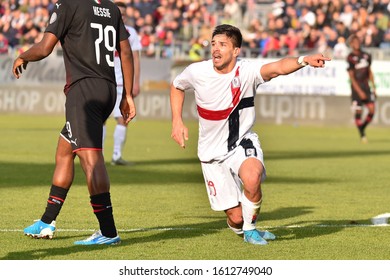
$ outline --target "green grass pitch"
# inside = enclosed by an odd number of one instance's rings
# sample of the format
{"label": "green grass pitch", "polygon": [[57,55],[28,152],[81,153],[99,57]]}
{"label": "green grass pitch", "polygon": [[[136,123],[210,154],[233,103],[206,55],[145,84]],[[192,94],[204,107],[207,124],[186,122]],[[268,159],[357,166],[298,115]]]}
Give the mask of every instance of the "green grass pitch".
{"label": "green grass pitch", "polygon": [[136,162],[132,167],[110,166],[114,120],[109,120],[104,152],[111,181],[111,193],[116,223],[123,242],[118,246],[73,246],[74,241],[88,237],[98,226],[89,203],[89,197],[83,174],[77,160],[75,181],[57,221],[57,234],[54,240],[34,240],[23,235],[23,229],[41,216],[45,207],[54,166],[54,155],[59,133],[63,123],[63,117],[12,115],[0,115],[0,121],[0,210],[1,214],[0,231],[0,260],[208,260],[388,260],[390,256],[389,226],[371,226],[370,218],[382,213],[390,212],[389,164],[390,148],[390,134],[388,129],[371,126],[367,130],[369,144],[360,144],[356,130],[353,126],[341,127],[271,125],[258,122],[255,127],[261,139],[268,176],[263,185],[264,198],[258,227],[270,230],[278,236],[266,246],[254,246],[245,243],[227,228],[224,213],[211,211],[207,197],[199,163],[196,156],[197,121],[186,121],[191,133],[186,149],[181,149],[170,137],[170,121],[154,121],[138,119],[129,126],[124,158]]}

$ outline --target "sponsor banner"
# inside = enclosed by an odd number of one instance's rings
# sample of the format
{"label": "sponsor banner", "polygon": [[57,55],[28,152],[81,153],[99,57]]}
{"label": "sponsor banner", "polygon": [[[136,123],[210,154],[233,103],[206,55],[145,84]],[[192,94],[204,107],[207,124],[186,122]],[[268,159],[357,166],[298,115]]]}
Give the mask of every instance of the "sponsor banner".
{"label": "sponsor banner", "polygon": [[[303,124],[318,124],[351,125],[354,123],[350,97],[346,96],[312,95],[280,95],[260,93],[256,96],[255,101],[256,115],[258,120],[264,123],[287,124],[292,124],[296,125]],[[51,86],[36,86],[24,87],[6,86],[0,87],[0,113],[41,114],[64,114],[65,96],[60,86]],[[137,119],[160,119],[171,120],[171,115],[169,91],[150,91],[141,93],[135,100],[137,108]],[[377,112],[374,118],[373,125],[390,125],[390,96],[384,96],[377,99]],[[198,117],[193,93],[189,92],[186,95],[183,111],[183,119],[197,119]]]}
{"label": "sponsor banner", "polygon": [[29,86],[15,86],[17,85],[0,86],[0,113],[12,113],[35,114],[64,114],[65,99],[65,95],[63,92],[63,86],[46,84],[48,85],[42,86],[33,85]]}
{"label": "sponsor banner", "polygon": [[[340,60],[335,60],[327,62],[325,68],[319,68],[305,67],[289,75],[278,77],[260,86],[257,91],[258,93],[279,94],[329,95],[344,96],[349,96],[351,92],[349,78],[347,71],[347,65],[346,61]],[[24,86],[48,84],[60,84],[63,88],[65,81],[65,73],[62,56],[58,55],[52,55],[41,61],[30,63],[27,70],[23,72],[23,77],[17,81],[11,74],[13,59],[5,55],[0,55],[0,88],[4,85],[15,85]],[[174,63],[170,60],[163,59],[159,60],[142,58],[141,61],[141,85],[150,82],[159,82],[163,81],[169,83],[183,68],[189,64],[189,62]],[[390,96],[390,61],[382,61],[374,60],[372,65],[378,96]],[[265,63],[273,61],[274,59],[259,59]]]}
{"label": "sponsor banner", "polygon": [[[323,95],[350,96],[351,90],[349,76],[347,70],[348,65],[346,61],[338,60],[327,62],[325,68],[319,68],[305,67],[291,74],[284,76],[280,76],[260,86],[257,91],[259,93],[287,94]],[[372,70],[374,74],[376,88],[378,96],[390,96],[390,61],[374,61],[372,65]],[[271,62],[270,58],[269,60],[264,60],[264,63]]]}
{"label": "sponsor banner", "polygon": [[[24,70],[21,78],[17,80],[13,77],[12,73],[13,57],[6,55],[0,55],[0,87],[6,85],[13,85],[26,86],[35,85],[58,84],[63,88],[65,84],[65,70],[62,55],[53,53],[53,54],[40,61],[29,63],[26,70]],[[171,69],[172,61],[165,59],[158,60],[146,58],[142,58],[141,61],[141,68],[140,79],[141,85],[146,82],[156,81],[158,82],[163,81],[170,82]]]}
{"label": "sponsor banner", "polygon": [[[287,124],[297,125],[302,124],[323,125],[327,124],[338,125],[354,125],[354,114],[351,108],[351,101],[349,96],[305,95],[278,95],[261,93],[256,96],[255,101],[256,117],[259,121],[264,123]],[[170,100],[168,92],[148,92],[136,98],[137,114],[138,118],[171,119]],[[373,125],[390,125],[390,97],[386,96],[378,99],[376,106],[377,112],[373,121]],[[186,96],[183,111],[183,118],[188,119],[197,119],[198,117],[193,93],[187,93]]]}
{"label": "sponsor banner", "polygon": [[49,56],[43,60],[35,62],[29,63],[26,70],[23,70],[22,77],[18,80],[15,79],[12,74],[13,58],[9,56],[0,55],[0,90],[3,85],[28,86],[32,85],[53,84],[58,84],[64,87],[65,81],[65,70],[63,61],[62,56],[52,55]]}

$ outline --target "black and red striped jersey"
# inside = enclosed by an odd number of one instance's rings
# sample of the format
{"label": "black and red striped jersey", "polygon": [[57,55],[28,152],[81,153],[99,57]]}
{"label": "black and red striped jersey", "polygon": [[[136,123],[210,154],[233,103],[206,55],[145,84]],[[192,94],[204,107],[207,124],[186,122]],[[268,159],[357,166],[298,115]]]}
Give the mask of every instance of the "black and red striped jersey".
{"label": "black and red striped jersey", "polygon": [[347,60],[348,66],[347,70],[353,72],[353,75],[360,86],[364,90],[369,92],[369,71],[371,66],[372,60],[372,59],[370,54],[366,52],[361,50],[359,53],[352,52],[348,55]]}

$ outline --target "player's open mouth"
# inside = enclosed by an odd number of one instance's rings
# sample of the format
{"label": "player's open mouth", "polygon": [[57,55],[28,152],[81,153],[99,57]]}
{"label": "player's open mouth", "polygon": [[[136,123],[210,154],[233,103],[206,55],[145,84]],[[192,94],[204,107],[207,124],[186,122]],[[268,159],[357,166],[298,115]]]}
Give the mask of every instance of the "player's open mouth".
{"label": "player's open mouth", "polygon": [[221,56],[219,55],[213,55],[213,61],[220,61],[221,60]]}

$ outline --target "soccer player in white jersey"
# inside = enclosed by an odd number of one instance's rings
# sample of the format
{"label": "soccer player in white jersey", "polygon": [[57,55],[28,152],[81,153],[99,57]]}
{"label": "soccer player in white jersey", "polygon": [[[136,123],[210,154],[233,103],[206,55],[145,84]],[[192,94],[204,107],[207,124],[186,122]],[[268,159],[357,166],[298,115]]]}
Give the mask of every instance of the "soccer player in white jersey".
{"label": "soccer player in white jersey", "polygon": [[[111,165],[131,165],[132,163],[127,161],[122,158],[122,153],[124,145],[126,141],[127,129],[127,125],[124,120],[120,111],[120,105],[123,88],[121,63],[117,52],[115,51],[114,62],[115,73],[117,85],[117,100],[112,114],[116,121],[116,124],[113,135],[114,144]],[[140,92],[140,51],[142,50],[142,46],[136,30],[132,27],[125,24],[126,30],[130,33],[129,42],[133,52],[134,70],[134,77],[132,94],[134,99]],[[123,21],[125,22],[126,12],[126,3],[118,1],[114,3],[118,6],[121,13]],[[106,125],[103,128],[103,140],[106,136]]]}
{"label": "soccer player in white jersey", "polygon": [[194,92],[199,118],[198,156],[200,160],[211,208],[216,211],[224,211],[227,216],[227,224],[236,234],[245,236],[243,241],[258,245],[266,245],[267,241],[277,238],[271,232],[257,230],[256,225],[262,201],[261,183],[265,179],[266,175],[263,159],[263,154],[257,134],[252,131],[255,120],[254,98],[259,85],[280,75],[286,75],[294,72],[307,65],[314,67],[324,67],[325,61],[331,60],[319,54],[297,57],[287,57],[280,60],[262,65],[259,61],[251,61],[238,59],[242,42],[242,36],[239,29],[230,25],[224,24],[216,27],[212,34],[211,49],[212,58],[206,61],[193,63],[177,76],[172,83],[170,92],[172,116],[172,132],[171,136],[181,147],[185,148],[185,142],[188,138],[188,128],[184,125],[182,114],[185,92],[189,90]]}

